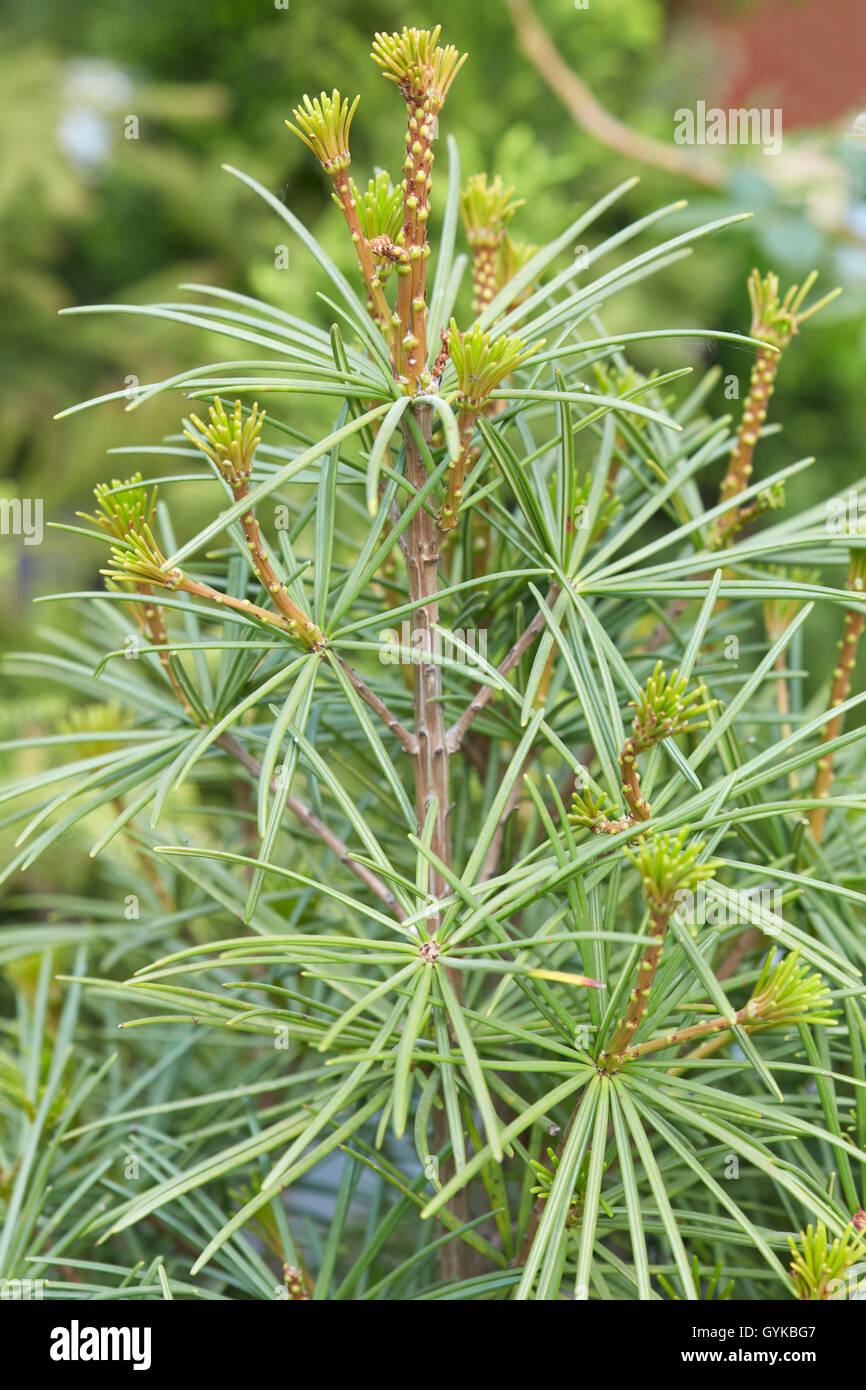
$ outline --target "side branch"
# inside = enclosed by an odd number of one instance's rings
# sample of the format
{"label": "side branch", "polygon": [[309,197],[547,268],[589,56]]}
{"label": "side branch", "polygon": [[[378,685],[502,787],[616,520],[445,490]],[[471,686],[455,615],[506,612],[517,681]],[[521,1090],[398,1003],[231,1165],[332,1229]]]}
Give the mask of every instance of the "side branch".
{"label": "side branch", "polygon": [[[406,915],[389,886],[366,866],[353,858],[347,845],[318,818],[315,813],[301,800],[290,792],[287,798],[286,805],[310,831],[320,838],[355,875],[384,903],[389,907],[399,921],[405,920]],[[217,738],[216,743],[239,762],[257,779],[261,773],[261,763],[248,751],[237,737],[230,733],[224,733]],[[276,794],[278,787],[276,779],[270,781],[271,790]]]}
{"label": "side branch", "polygon": [[[492,699],[498,688],[494,686],[483,686],[476,694],[465,711],[447,732],[446,743],[449,753],[454,753],[459,749],[465,735],[473,721],[483,710]],[[496,669],[498,674],[504,677],[516,666],[524,653],[543,629],[546,615],[542,609],[535,616]],[[559,592],[559,586],[552,586],[547,596],[546,603],[549,608],[555,601]]]}
{"label": "side branch", "polygon": [[332,663],[336,660],[352,685],[362,699],[379,717],[391,733],[397,738],[405,752],[411,755],[417,754],[418,744],[416,736],[411,733],[392,712],[384,700],[367,685],[360,674],[335,651],[329,649],[326,654],[326,659]]}
{"label": "side branch", "polygon": [[[843,636],[839,644],[839,656],[834,672],[829,704],[830,710],[835,710],[849,698],[853,671],[856,663],[857,648],[864,628],[864,615],[862,611],[850,609],[845,614]],[[829,796],[833,779],[833,758],[831,753],[824,753],[818,761],[817,772],[813,789],[813,795],[818,803]],[[826,805],[818,805],[811,816],[811,832],[817,843],[821,843],[827,812]],[[824,727],[822,744],[829,743],[840,734],[842,727],[842,715],[836,713]]]}

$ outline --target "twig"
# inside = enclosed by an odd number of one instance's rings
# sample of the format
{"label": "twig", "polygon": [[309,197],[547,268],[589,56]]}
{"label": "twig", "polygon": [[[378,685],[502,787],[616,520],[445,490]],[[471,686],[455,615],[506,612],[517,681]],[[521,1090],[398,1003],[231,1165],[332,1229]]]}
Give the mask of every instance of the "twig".
{"label": "twig", "polygon": [[387,342],[391,342],[391,315],[369,244],[360,225],[356,201],[352,194],[346,173],[344,168],[334,175],[334,186],[337,198],[343,212],[358,259],[359,265],[367,293],[367,309]]}
{"label": "twig", "polygon": [[[748,288],[752,311],[750,335],[760,342],[750,376],[750,385],[736,439],[721,487],[719,500],[722,504],[745,490],[752,472],[754,451],[765,421],[781,357],[804,323],[842,293],[838,288],[807,307],[803,307],[819,273],[813,269],[801,285],[793,285],[782,298],[778,278],[772,271],[763,276],[755,268],[749,277]],[[745,509],[735,506],[715,519],[708,539],[710,548],[714,549],[729,541],[747,520],[768,506],[779,505],[779,499],[759,496]]]}
{"label": "twig", "polygon": [[[781,353],[769,346],[758,349],[751,373],[749,389],[735,443],[729,458],[727,470],[720,489],[719,502],[724,502],[745,490],[751,477],[754,451],[767,414],[769,398],[773,391]],[[735,507],[716,518],[709,540],[711,549],[718,548],[738,530],[747,518],[745,510]]]}
{"label": "twig", "polygon": [[[354,859],[345,843],[321,821],[305,803],[290,792],[285,803],[308,829],[322,840],[355,875],[382,901],[391,909],[398,920],[405,920],[406,914],[388,885],[366,866]],[[230,733],[222,733],[215,742],[243,765],[257,780],[261,773],[261,763],[248,751],[237,737]],[[275,795],[278,790],[278,782],[273,778],[269,785]]]}
{"label": "twig", "polygon": [[437,540],[440,544],[457,527],[458,515],[462,499],[466,467],[470,454],[470,445],[481,407],[470,402],[463,402],[458,413],[459,448],[450,461],[445,497],[439,518]]}
{"label": "twig", "polygon": [[162,574],[166,565],[159,565],[160,552],[151,535],[144,532],[133,549],[133,563],[138,570],[148,569],[159,574],[159,581],[167,586],[209,598],[218,603],[253,611],[260,621],[280,624],[312,650],[322,651],[326,644],[324,634],[290,598],[286,587],[274,570],[249,500],[249,485],[255,452],[259,445],[265,416],[255,403],[245,420],[240,400],[236,401],[232,413],[228,416],[218,395],[209,410],[209,423],[191,415],[195,431],[184,429],[184,434],[213,464],[230,490],[235,504],[245,503],[247,507],[240,520],[251,563],[259,579],[278,611],[276,618],[266,610],[189,580],[179,569],[173,569],[167,577]]}
{"label": "twig", "polygon": [[[241,525],[253,566],[263,586],[270,595],[279,613],[283,616],[291,630],[308,631],[317,644],[324,644],[324,636],[289,597],[286,585],[277,578],[264,545],[258,523],[253,513],[251,509],[240,516]],[[247,497],[249,493],[248,483],[245,479],[240,485],[232,488],[233,498],[237,502]]]}
{"label": "twig", "polygon": [[600,1060],[611,1071],[618,1070],[627,1056],[631,1055],[629,1045],[646,1013],[650,990],[662,955],[664,934],[671,915],[671,903],[650,910],[649,939],[638,968],[637,981],[630,995],[625,1012],[612,1038],[600,1056]]}
{"label": "twig", "polygon": [[350,682],[365,703],[377,714],[388,729],[398,740],[405,751],[414,757],[418,750],[418,739],[400,721],[393,713],[388,706],[365,682],[359,673],[338,653],[332,649],[326,651],[326,659],[330,661],[337,660]]}
{"label": "twig", "polygon": [[[864,625],[864,612],[850,609],[846,611],[842,638],[839,645],[839,658],[835,669],[829,704],[831,710],[844,703],[849,698],[852,673],[855,665],[857,649]],[[823,800],[829,796],[833,775],[833,754],[825,754],[819,759],[813,791],[816,800]],[[815,840],[820,843],[827,814],[827,806],[818,806],[811,815],[811,831]],[[836,714],[824,727],[821,743],[828,743],[839,735],[842,725],[842,714]],[[853,554],[862,556],[862,551]]]}
{"label": "twig", "polygon": [[[152,646],[158,649],[158,658],[179,702],[188,716],[194,717],[190,704],[171,666],[170,653],[162,606],[154,602],[142,605],[143,612],[139,611],[139,605],[129,605]],[[153,587],[145,583],[137,583],[135,587],[137,592],[149,598],[153,595]]]}
{"label": "twig", "polygon": [[[420,659],[412,665],[416,749],[413,760],[416,812],[419,828],[424,825],[430,808],[436,804],[430,847],[444,865],[451,865],[450,792],[450,751],[446,737],[442,666],[433,659],[433,636],[439,617],[437,594],[439,558],[434,517],[422,506],[410,520],[407,565],[412,612],[412,638]],[[432,422],[429,405],[411,407],[403,422],[407,477],[411,485],[419,490],[428,478],[420,441],[429,440]],[[466,1280],[472,1269],[471,1253],[455,1240],[442,1247],[438,1257],[439,1272],[445,1280]],[[449,1118],[444,1107],[433,1110],[433,1143],[439,1152],[451,1143]],[[461,1225],[470,1219],[468,1191],[465,1186],[453,1195],[448,1208]],[[440,873],[430,868],[429,889],[433,901],[440,901],[447,887]],[[461,1007],[463,1000],[463,983],[460,972],[448,968],[448,978]],[[456,1170],[453,1153],[446,1157],[440,1168],[440,1179],[446,1183]],[[428,934],[434,938],[442,920],[438,911],[432,911],[427,920]],[[454,1043],[451,1022],[448,1029]]]}
{"label": "twig", "polygon": [[[497,687],[486,685],[478,691],[464,712],[447,731],[447,746],[450,753],[456,752],[472,722],[483,710],[497,692]],[[497,668],[497,674],[504,677],[516,666],[524,653],[543,629],[546,618],[545,612],[540,609]],[[546,600],[547,608],[554,603],[559,592],[559,586],[552,586]]]}
{"label": "twig", "polygon": [[640,791],[640,777],[637,758],[640,747],[637,737],[633,734],[625,742],[619,756],[619,765],[621,774],[622,790],[630,811],[630,818],[634,821],[644,821],[650,818],[651,810],[650,806]]}
{"label": "twig", "polygon": [[723,187],[725,180],[723,172],[673,146],[636,132],[602,107],[590,89],[564,60],[526,0],[506,0],[521,44],[527,56],[577,124],[604,144],[628,157],[654,166],[674,174],[685,174],[697,182],[712,188]]}
{"label": "twig", "polygon": [[269,626],[274,626],[296,638],[313,651],[323,651],[325,644],[325,639],[319,628],[290,600],[284,601],[291,605],[292,617],[285,616],[284,611],[276,612],[261,607],[246,599],[240,599],[217,590],[211,586],[190,578],[177,569],[168,572],[166,587],[183,591],[195,597],[199,597],[223,607],[230,608]]}

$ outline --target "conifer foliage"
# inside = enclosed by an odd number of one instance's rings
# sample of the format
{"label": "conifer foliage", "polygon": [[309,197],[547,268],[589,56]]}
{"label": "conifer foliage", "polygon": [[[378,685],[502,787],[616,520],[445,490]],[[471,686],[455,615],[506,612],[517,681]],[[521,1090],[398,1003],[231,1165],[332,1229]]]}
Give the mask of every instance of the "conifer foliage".
{"label": "conifer foliage", "polygon": [[[407,29],[374,37],[372,59],[394,90],[394,132],[380,132],[382,170],[349,174],[363,101],[337,92],[301,97],[288,124],[320,164],[355,253],[352,283],[282,199],[230,168],[319,265],[321,321],[217,287],[191,286],[184,304],[103,305],[220,334],[237,356],[142,388],[133,406],[175,392],[179,428],[133,477],[95,484],[96,509],[68,537],[103,559],[93,593],[46,596],[43,649],[11,658],[10,669],[66,686],[77,715],[34,741],[44,761],[8,791],[19,839],[7,868],[33,895],[29,919],[0,938],[27,1002],[5,1044],[3,1106],[13,1121],[0,1151],[0,1276],[20,1277],[37,1259],[55,1293],[81,1277],[103,1298],[134,1282],[141,1297],[319,1300],[827,1298],[865,1252],[861,1239],[866,1123],[863,894],[862,729],[851,681],[863,619],[862,539],[783,505],[782,484],[814,459],[765,475],[760,448],[773,380],[795,348],[813,278],[783,295],[772,272],[750,280],[753,322],[733,337],[756,357],[740,420],[719,409],[718,373],[637,371],[629,356],[714,335],[705,325],[604,327],[615,296],[620,324],[635,280],[668,274],[711,233],[734,236],[739,215],[665,235],[668,206],[606,237],[599,228],[629,183],[584,206],[540,249],[519,242],[520,192],[482,170],[462,177],[447,95],[472,66],[434,30]],[[92,902],[46,900],[32,874],[65,836],[88,847],[101,890]],[[803,696],[811,622],[836,626],[843,650],[816,703]],[[193,486],[198,529],[179,535],[173,498]],[[699,892],[708,921],[682,909]]]}

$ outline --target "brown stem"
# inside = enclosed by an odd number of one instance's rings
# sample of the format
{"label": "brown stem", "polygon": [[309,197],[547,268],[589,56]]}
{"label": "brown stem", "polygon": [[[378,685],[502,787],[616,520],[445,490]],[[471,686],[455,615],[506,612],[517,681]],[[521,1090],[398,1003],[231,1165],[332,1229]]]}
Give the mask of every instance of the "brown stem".
{"label": "brown stem", "polygon": [[676,1067],[670,1068],[668,1074],[673,1075],[680,1075],[686,1070],[689,1063],[710,1056],[731,1041],[729,1031],[725,1030],[716,1033],[691,1051],[682,1059],[682,1063]]}
{"label": "brown stem", "polygon": [[433,148],[436,125],[436,108],[427,96],[421,103],[407,100],[406,158],[403,166],[405,178],[403,236],[403,245],[408,257],[408,265],[397,264],[397,307],[400,341],[396,344],[398,368],[408,394],[415,394],[419,380],[427,375],[427,333],[426,266],[430,253],[427,237],[430,180],[434,158]]}
{"label": "brown stem", "polygon": [[[829,708],[834,709],[846,701],[850,695],[851,677],[856,661],[857,648],[864,624],[864,613],[858,610],[846,610],[842,639],[839,645],[839,657],[832,683]],[[833,774],[833,754],[826,754],[819,758],[813,792],[816,801],[829,797]],[[826,806],[819,806],[811,814],[811,832],[816,841],[820,843],[827,814]],[[821,743],[828,743],[839,735],[842,725],[842,716],[838,713],[824,727]]]}
{"label": "brown stem", "polygon": [[170,571],[168,577],[171,582],[170,586],[223,607],[227,607],[287,632],[301,641],[312,651],[324,650],[327,641],[320,629],[286,596],[284,600],[286,608],[278,614],[263,608],[245,599],[239,599],[219,591],[206,584],[192,579],[178,571]]}
{"label": "brown stem", "polygon": [[332,649],[328,649],[327,660],[338,662],[352,685],[365,703],[376,713],[391,733],[397,738],[404,750],[412,756],[417,752],[417,739],[399,720],[393,713],[385,701],[367,686],[361,675]]}
{"label": "brown stem", "polygon": [[[727,471],[720,490],[720,504],[745,490],[751,476],[754,450],[762,426],[766,418],[768,404],[781,354],[768,345],[758,349],[751,373],[749,390],[735,443],[730,455]],[[756,498],[752,503],[731,509],[716,518],[707,539],[708,548],[715,550],[725,546],[748,521],[761,514],[764,505]],[[653,652],[663,646],[670,634],[669,627],[682,616],[691,600],[687,598],[675,598],[668,605],[665,621],[659,620],[647,644],[647,650]],[[710,581],[711,571],[692,576],[692,581]]]}
{"label": "brown stem", "polygon": [[635,736],[631,735],[625,742],[619,756],[619,763],[622,780],[622,789],[633,820],[644,821],[650,819],[651,807],[640,792],[640,775],[638,771],[637,758],[639,749]]}
{"label": "brown stem", "polygon": [[626,1058],[626,1052],[646,1012],[650,990],[662,954],[664,934],[673,908],[666,904],[650,909],[649,941],[638,967],[637,983],[631,993],[625,1013],[607,1047],[600,1055],[600,1061],[607,1071],[617,1071]]}
{"label": "brown stem", "polygon": [[716,971],[716,979],[721,982],[736,974],[741,962],[751,949],[759,943],[762,937],[762,933],[759,929],[752,927],[742,934],[735,945]]}
{"label": "brown stem", "polygon": [[[413,755],[417,821],[422,826],[435,798],[436,811],[430,848],[446,866],[451,864],[450,809],[450,751],[447,744],[441,665],[432,660],[438,620],[438,551],[436,522],[424,506],[417,509],[409,525],[408,571],[410,599],[419,605],[412,612],[412,643],[419,659],[413,665],[413,698],[416,746]],[[431,429],[430,406],[418,406],[403,428],[408,482],[417,490],[425,485],[427,474],[421,448],[413,423],[425,441],[429,440]],[[472,1271],[472,1252],[457,1239],[440,1248],[437,1260],[440,1277],[449,1280],[465,1280]],[[433,1136],[437,1151],[445,1147],[449,1139],[449,1122],[444,1107],[433,1111]],[[463,1224],[469,1217],[468,1190],[464,1187],[453,1196],[448,1209]],[[440,873],[430,868],[429,891],[438,900],[448,887]],[[463,982],[459,971],[448,970],[448,978],[460,1004],[463,999]],[[440,912],[432,911],[427,921],[428,934],[433,937],[440,926]],[[455,1172],[453,1156],[444,1161],[440,1176],[446,1183]]]}
{"label": "brown stem", "polygon": [[[781,354],[768,346],[758,350],[751,374],[749,393],[746,400],[736,440],[730,456],[727,471],[720,490],[720,504],[744,490],[751,476],[754,450],[762,426],[766,418],[768,403]],[[716,517],[707,540],[709,549],[718,549],[727,544],[746,523],[760,513],[761,505],[757,501],[740,508],[736,507]],[[670,625],[678,621],[691,602],[690,598],[675,598],[668,605],[665,621],[659,620],[647,644],[647,650],[652,653],[662,647],[670,635]],[[694,575],[691,580],[710,581],[711,572]]]}
{"label": "brown stem", "polygon": [[[742,529],[765,514],[771,504],[763,494],[758,494],[752,501],[739,508],[735,513],[728,514],[731,519],[719,528],[718,538],[714,543],[716,548],[726,547]],[[719,518],[719,523],[723,522],[725,518]]]}
{"label": "brown stem", "polygon": [[458,415],[458,425],[460,436],[460,443],[456,456],[449,461],[448,476],[445,497],[438,524],[443,537],[456,528],[463,492],[463,486],[467,462],[470,452],[470,446],[481,405],[470,402],[462,402]]}
{"label": "brown stem", "polygon": [[550,686],[553,677],[557,647],[555,641],[547,656],[534,700],[534,708],[539,709],[546,705]]}
{"label": "brown stem", "polygon": [[[727,471],[721,486],[719,499],[720,504],[741,492],[747,487],[751,474],[754,449],[766,417],[769,400],[774,388],[773,384],[781,354],[767,345],[758,349],[751,374],[750,385],[736,441],[730,456]],[[717,548],[737,530],[745,518],[736,507],[716,518],[710,537],[711,548]]]}
{"label": "brown stem", "polygon": [[371,316],[380,329],[387,341],[391,342],[392,326],[391,313],[370,247],[362,230],[355,200],[352,195],[346,170],[342,169],[334,175],[334,185],[358,258],[367,293],[367,306]]}
{"label": "brown stem", "polygon": [[[188,700],[171,666],[167,632],[165,626],[162,607],[155,603],[147,603],[143,605],[130,605],[152,645],[158,648],[158,658],[179,702],[188,716],[195,717]],[[150,597],[153,593],[152,586],[139,581],[135,586],[138,593]]]}
{"label": "brown stem", "polygon": [[[253,565],[264,588],[270,594],[277,609],[290,624],[298,624],[312,631],[314,627],[289,597],[286,587],[277,577],[264,546],[259,526],[253,512],[249,510],[241,516],[240,521]],[[232,488],[234,500],[239,501],[249,494],[249,482],[245,481]],[[324,644],[324,636],[315,628],[319,641]]]}
{"label": "brown stem", "polygon": [[[666,613],[667,621],[659,620],[654,628],[646,645],[647,652],[653,653],[660,649],[671,636],[670,626],[680,618],[692,600],[688,598],[675,598],[669,604]],[[696,576],[701,579],[704,576]]]}
{"label": "brown stem", "polygon": [[[730,1020],[722,1017],[714,1017],[664,1036],[629,1048],[624,1055],[624,1060],[632,1060],[670,1046],[679,1046],[695,1039],[721,1033],[730,1033],[732,1025]],[[748,1005],[735,1013],[734,1022],[737,1026],[744,1023],[751,1017]]]}

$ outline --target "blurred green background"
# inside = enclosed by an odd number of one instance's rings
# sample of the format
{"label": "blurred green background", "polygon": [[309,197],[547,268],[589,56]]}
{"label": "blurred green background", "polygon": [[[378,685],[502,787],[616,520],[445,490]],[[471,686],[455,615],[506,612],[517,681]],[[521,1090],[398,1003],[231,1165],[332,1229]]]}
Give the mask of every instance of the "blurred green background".
{"label": "blurred green background", "polygon": [[[770,159],[753,147],[702,149],[714,187],[611,148],[577,124],[519,45],[513,5],[497,0],[421,5],[403,0],[153,0],[148,4],[23,0],[0,19],[0,110],[6,136],[0,174],[0,298],[4,331],[0,377],[0,495],[44,498],[45,520],[70,521],[96,482],[134,465],[105,455],[112,445],[152,444],[178,428],[183,398],[167,395],[128,415],[119,401],[55,422],[53,413],[71,403],[233,354],[229,342],[142,318],[56,317],[64,305],[180,298],[178,282],[203,281],[259,295],[298,312],[326,317],[315,298],[319,272],[297,242],[290,246],[287,269],[275,265],[286,231],[261,202],[219,167],[233,162],[285,198],[350,274],[353,258],[318,166],[283,123],[302,94],[336,86],[363,95],[352,133],[354,175],[361,182],[378,164],[399,170],[402,104],[367,56],[374,30],[443,22],[443,37],[471,55],[445,108],[444,131],[458,135],[464,172],[500,173],[527,200],[514,222],[514,236],[538,243],[558,232],[579,210],[634,172],[642,180],[602,226],[605,233],[662,203],[688,197],[689,208],[664,224],[663,234],[735,210],[753,210],[755,220],[700,244],[694,256],[619,299],[612,328],[692,324],[742,330],[747,327],[746,276],[753,264],[796,280],[815,264],[824,289],[842,283],[846,294],[805,331],[785,360],[771,417],[786,429],[761,447],[762,471],[814,452],[820,461],[790,489],[793,504],[808,503],[866,473],[863,437],[864,302],[866,287],[866,140],[857,137],[857,95],[824,90],[826,114],[811,124],[778,97],[758,66],[756,99],[784,105],[784,152]],[[726,42],[780,9],[780,0],[709,4],[620,0],[536,0],[535,11],[556,50],[610,115],[673,150],[674,111],[700,100],[721,101],[736,69]],[[0,642],[14,645],[30,639],[40,613],[29,605],[34,594],[92,585],[101,556],[73,536],[47,531],[43,545],[27,547],[15,536],[0,539]],[[641,367],[716,361],[713,345],[700,338],[634,354]],[[726,348],[716,358],[745,385],[750,354]],[[845,0],[824,0],[822,30],[844,22]],[[814,54],[814,67],[825,88],[840,84],[829,57]],[[812,0],[782,0],[793,34]],[[856,32],[834,36],[856,52]],[[719,384],[717,409],[730,409]]]}

